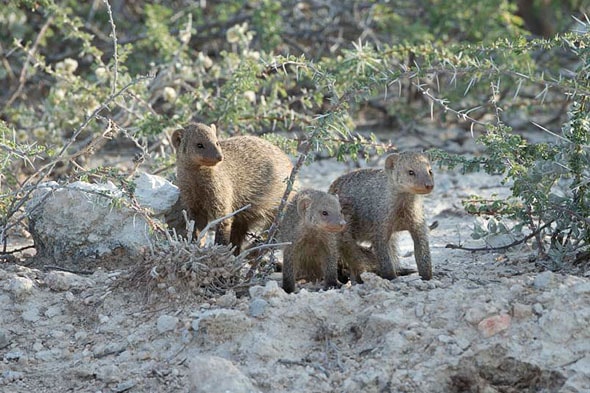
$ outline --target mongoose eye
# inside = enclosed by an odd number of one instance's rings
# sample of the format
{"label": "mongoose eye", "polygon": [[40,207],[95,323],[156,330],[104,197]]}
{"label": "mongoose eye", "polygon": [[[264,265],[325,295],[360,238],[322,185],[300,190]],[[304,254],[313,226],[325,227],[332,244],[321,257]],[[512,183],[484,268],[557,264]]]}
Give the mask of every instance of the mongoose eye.
{"label": "mongoose eye", "polygon": [[204,145],[201,143],[197,143],[197,148],[202,149],[204,148]]}
{"label": "mongoose eye", "polygon": [[433,176],[433,174],[432,170],[429,170],[429,175],[432,176]]}
{"label": "mongoose eye", "polygon": [[324,216],[328,216],[329,215],[327,211],[322,211],[321,215],[322,214]]}
{"label": "mongoose eye", "polygon": [[415,176],[415,172],[413,170],[409,170],[408,173],[410,176]]}
{"label": "mongoose eye", "polygon": [[218,142],[215,143],[217,144],[215,145],[220,146],[220,143]]}

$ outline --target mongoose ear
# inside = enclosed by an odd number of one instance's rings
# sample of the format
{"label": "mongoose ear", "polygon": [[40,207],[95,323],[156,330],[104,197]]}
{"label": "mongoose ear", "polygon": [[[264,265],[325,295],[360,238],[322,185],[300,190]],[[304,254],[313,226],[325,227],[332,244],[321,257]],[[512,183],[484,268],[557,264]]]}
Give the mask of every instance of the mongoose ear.
{"label": "mongoose ear", "polygon": [[396,153],[392,153],[394,154],[390,154],[386,159],[385,164],[385,169],[390,170],[394,168],[399,156],[400,155]]}
{"label": "mongoose ear", "polygon": [[174,131],[171,138],[172,138],[172,144],[176,150],[178,148],[182,140],[183,134],[184,129],[179,129]]}
{"label": "mongoose ear", "polygon": [[304,196],[298,200],[297,205],[297,211],[300,217],[304,216],[311,203],[311,198],[308,196]]}
{"label": "mongoose ear", "polygon": [[216,136],[217,134],[217,130],[216,125],[212,123],[211,125],[210,123],[210,127],[213,131]]}

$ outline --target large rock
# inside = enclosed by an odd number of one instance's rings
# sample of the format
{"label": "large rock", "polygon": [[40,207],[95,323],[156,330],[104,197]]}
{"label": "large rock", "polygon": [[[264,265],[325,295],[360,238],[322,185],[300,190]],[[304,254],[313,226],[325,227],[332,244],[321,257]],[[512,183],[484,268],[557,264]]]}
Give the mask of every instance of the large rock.
{"label": "large rock", "polygon": [[168,213],[179,198],[180,191],[177,187],[162,177],[145,173],[141,173],[134,178],[135,186],[134,194],[141,206],[150,208],[155,216],[160,216]]}
{"label": "large rock", "polygon": [[[110,182],[105,184],[93,184],[80,181],[63,186],[53,182],[47,183],[38,188],[27,205],[30,231],[35,241],[38,259],[63,267],[94,268],[98,262],[103,266],[118,266],[122,263],[128,264],[134,262],[134,257],[139,256],[148,243],[150,236],[150,228],[147,220],[140,212],[129,207],[122,191]],[[136,178],[137,200],[145,207],[158,214],[164,214],[175,202],[178,197],[178,189],[164,179],[149,175],[142,175]]]}

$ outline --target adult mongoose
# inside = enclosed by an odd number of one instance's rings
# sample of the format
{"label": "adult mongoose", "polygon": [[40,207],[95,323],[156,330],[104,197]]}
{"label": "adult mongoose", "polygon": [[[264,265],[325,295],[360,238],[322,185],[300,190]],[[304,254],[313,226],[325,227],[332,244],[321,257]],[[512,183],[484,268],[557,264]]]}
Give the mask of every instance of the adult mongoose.
{"label": "adult mongoose", "polygon": [[216,126],[197,123],[192,123],[172,133],[172,142],[176,150],[177,182],[180,192],[180,200],[190,219],[195,221],[196,234],[206,226],[209,221],[229,214],[249,204],[251,207],[217,224],[215,235],[215,242],[221,244],[232,244],[236,255],[240,253],[242,243],[247,233],[253,226],[271,224],[286,188],[292,168],[291,160],[282,150],[269,142],[255,136],[238,136],[218,141]]}
{"label": "adult mongoose", "polygon": [[346,223],[342,215],[338,197],[322,191],[307,189],[299,192],[291,199],[285,210],[284,216],[279,228],[277,239],[282,242],[292,242],[283,248],[283,289],[288,293],[295,291],[295,281],[299,279],[305,279],[309,281],[324,279],[324,288],[337,287],[339,284],[337,279],[338,251],[336,233],[344,230]]}
{"label": "adult mongoose", "polygon": [[342,261],[355,276],[365,269],[361,265],[374,258],[358,243],[366,241],[371,242],[371,250],[377,265],[377,274],[386,279],[393,279],[399,274],[400,268],[397,248],[396,233],[405,230],[409,231],[413,240],[415,257],[418,271],[422,279],[428,280],[432,278],[432,268],[427,227],[424,217],[422,195],[431,193],[434,187],[433,173],[427,155],[413,152],[405,152],[387,155],[383,169],[359,169],[339,177],[330,185],[329,192],[338,195],[348,223],[346,230],[339,236],[339,248]]}

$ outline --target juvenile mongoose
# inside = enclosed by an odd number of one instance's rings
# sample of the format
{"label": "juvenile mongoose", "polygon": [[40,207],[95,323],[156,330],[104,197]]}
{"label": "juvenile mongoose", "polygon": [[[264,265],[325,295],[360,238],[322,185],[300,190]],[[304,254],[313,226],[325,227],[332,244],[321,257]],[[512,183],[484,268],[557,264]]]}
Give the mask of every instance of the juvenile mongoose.
{"label": "juvenile mongoose", "polygon": [[324,278],[324,288],[338,287],[337,273],[338,253],[336,234],[344,230],[346,223],[342,215],[338,197],[318,190],[303,190],[296,194],[287,205],[283,220],[279,228],[277,239],[282,242],[292,242],[283,249],[283,289],[288,293],[295,291],[295,283],[296,279],[317,280]]}
{"label": "juvenile mongoose", "polygon": [[409,152],[388,155],[383,169],[360,169],[339,177],[330,185],[329,192],[338,195],[348,223],[346,230],[339,237],[339,245],[342,261],[350,270],[353,276],[358,274],[365,269],[361,265],[372,258],[365,248],[360,248],[359,242],[369,241],[377,266],[377,274],[386,279],[396,278],[400,270],[397,248],[396,233],[405,230],[409,231],[413,240],[415,257],[418,271],[422,279],[428,280],[432,278],[432,270],[427,227],[424,219],[422,195],[431,193],[434,186],[433,174],[429,160],[425,154]]}
{"label": "juvenile mongoose", "polygon": [[231,213],[251,203],[250,208],[220,223],[215,231],[215,242],[221,244],[232,244],[235,248],[234,253],[238,255],[248,230],[255,225],[269,225],[272,221],[287,185],[286,181],[290,175],[292,164],[288,156],[277,147],[261,138],[250,136],[238,136],[219,141],[215,125],[208,126],[200,123],[192,123],[181,129],[176,130],[171,137],[177,152],[177,184],[180,190],[180,199],[190,219],[194,220],[197,235],[210,221]]}

